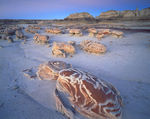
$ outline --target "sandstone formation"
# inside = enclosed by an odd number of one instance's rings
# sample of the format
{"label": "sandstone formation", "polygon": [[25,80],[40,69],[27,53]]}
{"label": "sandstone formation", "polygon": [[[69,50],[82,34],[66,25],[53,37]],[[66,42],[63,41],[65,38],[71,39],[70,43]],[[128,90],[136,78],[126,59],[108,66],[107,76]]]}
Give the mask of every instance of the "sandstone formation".
{"label": "sandstone formation", "polygon": [[41,80],[57,80],[59,71],[63,69],[71,68],[72,66],[71,65],[66,63],[62,61],[49,61],[49,62],[42,64],[38,67],[38,69],[37,73],[36,73],[38,78]]}
{"label": "sandstone formation", "polygon": [[132,18],[136,16],[136,14],[135,10],[124,10],[126,11],[121,11],[120,14],[120,16],[125,17],[131,17]]}
{"label": "sandstone formation", "polygon": [[95,18],[93,16],[86,12],[81,12],[83,13],[78,13],[70,14],[67,18],[66,16],[65,20],[93,20]]}
{"label": "sandstone formation", "polygon": [[32,25],[34,26],[30,25],[27,27],[31,29],[36,29],[40,30],[41,28],[38,26]]}
{"label": "sandstone formation", "polygon": [[89,40],[85,40],[81,42],[80,45],[83,50],[89,53],[95,54],[99,54],[107,52],[106,51],[106,47],[103,45],[97,42],[96,42]]}
{"label": "sandstone formation", "polygon": [[88,118],[91,119],[120,119],[121,117],[122,109],[121,111],[122,105],[122,99],[119,93],[116,88],[109,83],[90,74],[76,69],[68,68],[70,69],[64,69],[59,72],[59,75],[57,81],[55,94],[56,100],[56,104],[59,111],[60,111],[70,118],[74,118],[78,113],[74,112],[76,111]]}
{"label": "sandstone formation", "polygon": [[82,36],[82,33],[80,29],[70,29],[69,32],[72,36],[73,35]]}
{"label": "sandstone formation", "polygon": [[111,32],[111,30],[109,29],[99,29],[98,35],[99,34],[109,35]]}
{"label": "sandstone formation", "polygon": [[57,57],[66,57],[68,55],[73,56],[71,55],[75,54],[75,47],[72,45],[66,43],[60,42],[58,43],[54,42],[52,48],[52,54]]}
{"label": "sandstone formation", "polygon": [[60,29],[56,28],[54,29],[48,29],[44,30],[48,33],[57,34],[63,33],[62,32]]}
{"label": "sandstone formation", "polygon": [[120,13],[120,11],[110,10],[111,11],[103,12],[102,12],[98,18],[106,18],[104,19],[112,18],[119,17]]}
{"label": "sandstone formation", "polygon": [[139,9],[133,10],[128,10],[120,11],[112,10],[104,12],[103,12],[98,16],[95,18],[100,19],[113,19],[128,20],[143,19],[150,19],[150,8],[144,8],[146,9],[138,10]]}
{"label": "sandstone formation", "polygon": [[38,44],[47,44],[49,42],[48,38],[49,40],[49,36],[44,35],[36,34],[33,39],[34,39],[34,42]]}
{"label": "sandstone formation", "polygon": [[96,36],[97,39],[100,40],[104,37],[104,34],[98,33]]}
{"label": "sandstone formation", "polygon": [[97,35],[97,29],[93,28],[89,28],[88,31],[89,32],[89,36],[93,37],[93,35],[94,37],[96,33]]}
{"label": "sandstone formation", "polygon": [[100,40],[106,35],[110,35],[111,33],[110,29],[99,29],[97,34],[96,37],[99,41]]}
{"label": "sandstone formation", "polygon": [[26,28],[25,31],[29,33],[36,34],[38,32],[29,28]]}
{"label": "sandstone formation", "polygon": [[123,36],[123,32],[114,30],[112,31],[111,32],[112,36],[116,38],[122,38]]}

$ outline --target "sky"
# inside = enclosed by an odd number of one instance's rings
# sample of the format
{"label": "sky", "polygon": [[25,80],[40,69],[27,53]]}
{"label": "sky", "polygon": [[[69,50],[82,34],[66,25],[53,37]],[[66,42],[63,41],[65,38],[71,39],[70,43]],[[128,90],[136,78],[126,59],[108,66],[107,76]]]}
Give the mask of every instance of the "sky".
{"label": "sky", "polygon": [[150,0],[0,0],[0,19],[62,19],[66,17],[70,14],[72,13],[87,12],[94,16],[96,16],[100,15],[101,12],[104,12],[110,10],[135,10],[137,7],[140,10],[144,8],[150,7]]}

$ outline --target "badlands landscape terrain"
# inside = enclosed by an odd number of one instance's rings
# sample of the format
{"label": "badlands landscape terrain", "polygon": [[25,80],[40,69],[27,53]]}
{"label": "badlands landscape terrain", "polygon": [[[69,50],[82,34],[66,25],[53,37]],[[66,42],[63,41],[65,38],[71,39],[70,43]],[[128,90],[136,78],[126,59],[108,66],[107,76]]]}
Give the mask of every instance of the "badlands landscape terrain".
{"label": "badlands landscape terrain", "polygon": [[[101,16],[94,17],[88,13],[78,13],[72,14],[62,20],[0,20],[0,119],[62,119],[73,118],[77,119],[90,118],[90,119],[99,118],[94,115],[99,115],[100,111],[89,110],[93,107],[89,103],[86,105],[87,109],[79,105],[83,104],[78,95],[79,86],[75,86],[76,93],[74,93],[72,88],[67,90],[71,92],[69,96],[73,98],[79,98],[76,103],[70,100],[66,102],[66,98],[68,99],[66,95],[63,97],[58,91],[60,87],[63,88],[69,84],[64,85],[64,87],[61,87],[61,81],[65,76],[71,80],[73,76],[80,81],[83,78],[90,77],[90,81],[96,83],[93,81],[102,82],[102,86],[108,87],[104,90],[109,90],[113,92],[116,99],[117,108],[112,106],[114,109],[107,111],[107,109],[101,112],[102,119],[116,119],[122,116],[122,119],[149,119],[150,115],[150,53],[150,8],[146,8],[142,10],[115,11],[114,10],[101,13]],[[97,87],[101,84],[96,84],[96,88],[89,85],[87,88],[84,99],[86,102],[90,97],[94,100],[92,103],[97,104],[95,95],[99,96]],[[73,67],[77,73],[73,75],[67,74],[63,70],[71,67]],[[101,98],[108,101],[111,96],[102,95]],[[104,111],[115,113],[115,117],[111,117]],[[70,101],[74,107],[67,107]],[[97,77],[97,79],[91,78],[93,75]],[[87,90],[92,91],[91,95]],[[85,73],[89,71],[89,75]],[[79,76],[83,75],[81,79]],[[55,61],[61,61],[59,62],[53,62]],[[63,102],[65,106],[63,108]],[[112,107],[107,105],[105,106]]]}

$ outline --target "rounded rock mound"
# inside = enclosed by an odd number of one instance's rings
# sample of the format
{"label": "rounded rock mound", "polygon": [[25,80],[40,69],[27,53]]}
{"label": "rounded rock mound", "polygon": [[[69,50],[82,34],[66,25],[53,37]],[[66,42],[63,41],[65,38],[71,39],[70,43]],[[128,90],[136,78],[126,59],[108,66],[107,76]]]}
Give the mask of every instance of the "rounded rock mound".
{"label": "rounded rock mound", "polygon": [[75,110],[81,115],[91,119],[120,119],[121,117],[122,99],[117,89],[109,83],[94,76],[86,72],[81,71],[76,69],[68,68],[70,69],[64,69],[59,72],[59,76],[57,80],[56,91],[55,90],[56,103],[57,107],[59,110],[70,118],[75,118],[71,116],[74,116],[77,114]]}
{"label": "rounded rock mound", "polygon": [[71,65],[66,63],[62,61],[51,61],[47,62],[43,64],[41,64],[38,68],[37,74],[36,72],[38,78],[41,80],[57,80],[59,71],[63,69],[71,68],[72,66]]}

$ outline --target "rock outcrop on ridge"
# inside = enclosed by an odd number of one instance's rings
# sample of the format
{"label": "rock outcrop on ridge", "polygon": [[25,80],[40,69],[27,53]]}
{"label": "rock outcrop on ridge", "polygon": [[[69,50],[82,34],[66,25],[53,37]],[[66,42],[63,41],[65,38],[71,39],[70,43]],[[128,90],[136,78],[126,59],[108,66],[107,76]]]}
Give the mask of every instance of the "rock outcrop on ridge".
{"label": "rock outcrop on ridge", "polygon": [[150,19],[150,8],[145,8],[141,10],[135,9],[137,10],[127,10],[121,11],[111,10],[104,12],[102,12],[98,17],[97,15],[96,19],[134,19],[132,20],[137,19]]}
{"label": "rock outcrop on ridge", "polygon": [[80,12],[82,13],[77,13],[71,14],[67,17],[63,20],[94,20],[94,17],[88,13],[86,12]]}

